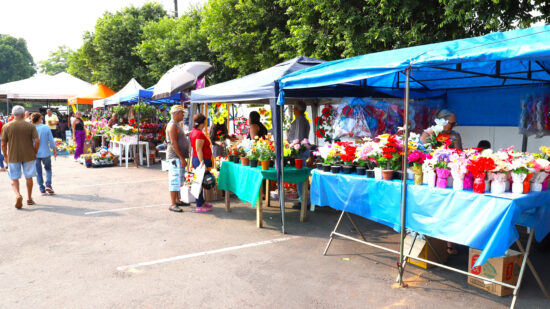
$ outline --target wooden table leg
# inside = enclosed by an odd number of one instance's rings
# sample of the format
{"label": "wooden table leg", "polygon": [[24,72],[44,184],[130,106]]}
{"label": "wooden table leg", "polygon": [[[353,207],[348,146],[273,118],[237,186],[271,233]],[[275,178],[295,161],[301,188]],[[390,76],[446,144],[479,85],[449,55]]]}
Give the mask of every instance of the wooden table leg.
{"label": "wooden table leg", "polygon": [[270,180],[268,179],[266,179],[265,184],[265,207],[269,207],[270,203]]}
{"label": "wooden table leg", "polygon": [[300,215],[300,222],[304,222],[306,220],[307,210],[307,202],[309,199],[309,190],[308,181],[304,181],[302,185],[303,186],[302,193],[302,197]]}
{"label": "wooden table leg", "polygon": [[259,195],[255,205],[257,213],[257,228],[262,228],[263,226],[263,211],[262,204],[263,192],[262,188],[260,188]]}
{"label": "wooden table leg", "polygon": [[226,212],[230,212],[230,196],[231,192],[229,191],[225,191],[225,208]]}

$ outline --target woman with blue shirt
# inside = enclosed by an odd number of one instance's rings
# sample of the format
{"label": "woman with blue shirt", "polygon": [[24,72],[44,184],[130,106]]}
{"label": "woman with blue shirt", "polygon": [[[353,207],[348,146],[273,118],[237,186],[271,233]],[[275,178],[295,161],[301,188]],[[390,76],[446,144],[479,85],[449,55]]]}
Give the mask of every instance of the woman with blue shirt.
{"label": "woman with blue shirt", "polygon": [[[52,150],[55,157],[57,157],[57,153],[56,146],[50,127],[42,123],[42,115],[39,113],[33,113],[31,116],[31,121],[36,127],[40,141],[40,145],[36,157],[37,182],[42,195],[50,194],[54,194],[54,191],[52,187],[52,175],[51,160]],[[42,171],[42,165],[46,172],[46,184],[44,187],[44,181]]]}

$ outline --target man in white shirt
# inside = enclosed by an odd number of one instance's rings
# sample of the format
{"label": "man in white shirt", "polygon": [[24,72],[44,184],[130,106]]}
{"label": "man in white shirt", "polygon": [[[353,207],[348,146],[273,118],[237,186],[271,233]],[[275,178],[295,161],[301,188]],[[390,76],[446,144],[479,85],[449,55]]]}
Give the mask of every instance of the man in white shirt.
{"label": "man in white shirt", "polygon": [[45,117],[46,124],[48,125],[52,133],[53,138],[54,137],[58,137],[57,126],[59,122],[59,121],[58,117],[54,114],[53,113],[51,109],[49,109],[47,110],[47,114]]}

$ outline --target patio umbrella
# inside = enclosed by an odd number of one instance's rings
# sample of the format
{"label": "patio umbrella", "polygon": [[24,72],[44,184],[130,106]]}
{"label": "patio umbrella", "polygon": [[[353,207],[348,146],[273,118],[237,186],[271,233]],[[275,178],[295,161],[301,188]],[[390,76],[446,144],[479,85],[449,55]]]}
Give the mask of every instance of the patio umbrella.
{"label": "patio umbrella", "polygon": [[213,66],[207,62],[188,62],[186,63],[177,65],[165,73],[161,78],[155,87],[152,99],[156,100],[161,99],[182,91],[192,88],[198,79],[205,75],[213,69]]}

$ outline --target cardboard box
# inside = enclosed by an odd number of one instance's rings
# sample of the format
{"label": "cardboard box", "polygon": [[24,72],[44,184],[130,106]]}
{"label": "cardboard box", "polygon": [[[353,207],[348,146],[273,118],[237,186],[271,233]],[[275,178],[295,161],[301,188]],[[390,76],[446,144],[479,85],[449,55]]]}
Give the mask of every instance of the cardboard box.
{"label": "cardboard box", "polygon": [[[478,275],[513,285],[517,283],[523,257],[522,253],[512,250],[508,250],[505,256],[501,257],[490,258],[486,263],[481,266],[476,267],[472,269],[481,252],[480,250],[470,248],[469,253],[469,259],[468,268],[469,272]],[[473,277],[468,277],[468,283],[473,286],[483,289],[497,296],[505,296],[513,294],[513,289],[489,282]]]}
{"label": "cardboard box", "polygon": [[219,190],[217,188],[217,184],[215,187],[209,190],[203,189],[203,193],[204,195],[205,201],[210,202],[222,200],[224,199],[223,193]]}
{"label": "cardboard box", "polygon": [[[426,236],[425,239],[417,238],[415,242],[410,255],[421,258],[431,261],[443,264],[447,262],[448,255],[447,250],[447,242],[442,240]],[[428,263],[410,258],[406,261],[409,263],[425,269],[434,267],[436,266]],[[405,239],[404,246],[404,252],[408,253],[410,249],[409,249],[415,237],[411,235],[407,235]],[[432,246],[432,247],[429,246],[428,239]]]}

